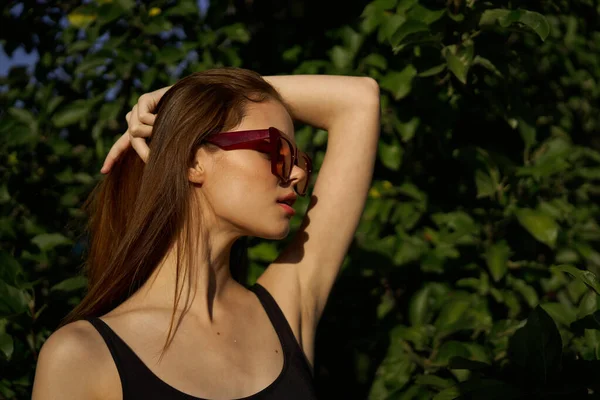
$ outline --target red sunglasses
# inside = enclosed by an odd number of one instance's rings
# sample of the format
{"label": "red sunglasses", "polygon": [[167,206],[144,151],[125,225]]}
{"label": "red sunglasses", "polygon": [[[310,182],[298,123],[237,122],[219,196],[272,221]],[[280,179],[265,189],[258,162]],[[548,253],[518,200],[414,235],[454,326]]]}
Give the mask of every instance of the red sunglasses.
{"label": "red sunglasses", "polygon": [[205,141],[216,145],[224,150],[245,149],[250,149],[271,155],[271,169],[273,174],[286,182],[290,179],[293,165],[297,165],[306,172],[306,178],[296,184],[294,189],[299,196],[305,196],[309,184],[312,170],[312,160],[307,154],[298,149],[292,141],[287,138],[285,134],[278,129],[270,126],[268,129],[237,131],[231,132],[223,132],[209,135]]}

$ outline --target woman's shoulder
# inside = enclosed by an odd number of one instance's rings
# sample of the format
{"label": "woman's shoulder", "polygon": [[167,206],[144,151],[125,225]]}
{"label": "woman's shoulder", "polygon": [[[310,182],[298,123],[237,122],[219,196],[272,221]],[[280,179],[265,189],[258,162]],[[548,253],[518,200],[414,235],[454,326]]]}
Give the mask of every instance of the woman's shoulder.
{"label": "woman's shoulder", "polygon": [[112,364],[112,357],[102,337],[93,325],[85,320],[78,320],[62,326],[48,337],[41,349],[38,357],[33,392],[33,399],[56,398],[68,399],[73,398],[85,399],[104,398],[117,398],[106,392],[107,382],[111,388],[115,378],[119,380],[118,373]]}

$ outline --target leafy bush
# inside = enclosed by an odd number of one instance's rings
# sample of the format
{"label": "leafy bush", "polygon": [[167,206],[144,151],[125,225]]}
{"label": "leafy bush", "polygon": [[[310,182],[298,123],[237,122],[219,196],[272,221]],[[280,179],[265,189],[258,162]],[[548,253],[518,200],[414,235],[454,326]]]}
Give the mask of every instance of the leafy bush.
{"label": "leafy bush", "polygon": [[[9,54],[18,46],[40,53],[34,71],[15,67],[2,79],[2,111],[0,125],[0,243],[0,398],[25,398],[30,393],[37,351],[69,309],[81,299],[86,281],[78,275],[86,240],[80,236],[82,201],[100,177],[98,170],[108,148],[124,128],[124,116],[142,93],[167,85],[192,72],[216,66],[242,66],[264,73],[314,73],[368,75],[378,80],[382,89],[382,135],[374,180],[357,234],[317,332],[316,367],[319,391],[324,398],[408,399],[413,398],[555,398],[597,396],[600,349],[599,216],[600,170],[599,111],[600,78],[598,6],[589,1],[518,2],[519,10],[510,2],[386,0],[342,2],[338,13],[323,19],[321,5],[314,1],[266,9],[244,2],[211,2],[208,12],[200,14],[194,1],[138,3],[128,0],[61,3],[58,7],[23,1],[2,12],[2,25],[16,33],[2,43]],[[251,238],[249,282],[253,281],[288,241],[271,243]],[[315,155],[317,173],[325,150],[327,133],[302,125],[295,134],[299,145]],[[300,225],[301,213],[291,221],[294,229]],[[298,209],[306,209],[305,199],[299,199]]]}

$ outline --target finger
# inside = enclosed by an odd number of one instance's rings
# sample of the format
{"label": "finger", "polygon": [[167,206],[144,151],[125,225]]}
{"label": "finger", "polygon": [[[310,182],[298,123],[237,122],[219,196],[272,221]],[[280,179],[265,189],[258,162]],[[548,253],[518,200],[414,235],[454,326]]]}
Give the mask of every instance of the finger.
{"label": "finger", "polygon": [[103,165],[101,169],[101,173],[105,174],[109,172],[112,167],[121,154],[130,146],[130,134],[126,131],[113,145],[109,151],[104,161]]}
{"label": "finger", "polygon": [[132,137],[139,138],[143,138],[150,137],[152,134],[153,127],[151,126],[141,124],[137,124],[132,126],[129,130]]}
{"label": "finger", "polygon": [[145,163],[147,162],[149,154],[149,148],[144,138],[133,137],[132,139],[131,137],[131,144],[134,149],[140,157],[144,162]]}
{"label": "finger", "polygon": [[147,112],[145,113],[141,113],[138,118],[143,123],[149,126],[153,126],[155,122],[156,116],[157,115]]}
{"label": "finger", "polygon": [[138,120],[143,123],[147,125],[153,126],[155,121],[156,116],[154,112],[159,101],[162,96],[157,94],[154,92],[152,93],[144,94],[139,98],[138,103],[139,106],[137,110],[138,114]]}
{"label": "finger", "polygon": [[152,126],[145,125],[138,118],[140,106],[137,103],[133,108],[129,117],[128,124],[128,130],[132,137],[140,137],[142,138],[151,136],[152,132]]}
{"label": "finger", "polygon": [[138,106],[139,105],[135,104],[132,109],[128,114],[128,115],[127,121],[129,129],[130,127],[131,129],[136,122],[137,120],[137,110]]}

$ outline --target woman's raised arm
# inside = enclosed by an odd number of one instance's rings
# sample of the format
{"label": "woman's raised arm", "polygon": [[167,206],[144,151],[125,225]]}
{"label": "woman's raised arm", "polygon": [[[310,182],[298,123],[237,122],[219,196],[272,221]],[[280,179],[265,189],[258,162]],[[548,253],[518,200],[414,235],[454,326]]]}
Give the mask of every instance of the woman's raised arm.
{"label": "woman's raised arm", "polygon": [[297,269],[303,324],[302,330],[315,328],[321,315],[361,217],[371,183],[379,138],[380,112],[379,87],[376,81],[367,77],[320,75],[293,75],[289,76],[271,76],[265,77],[279,92],[292,109],[292,118],[328,131],[327,150],[313,190],[307,213],[297,234],[276,260],[265,272],[265,280],[274,279],[276,270],[288,270],[291,266]]}

